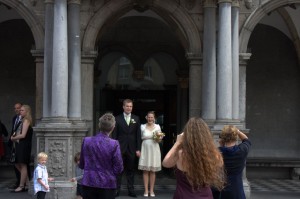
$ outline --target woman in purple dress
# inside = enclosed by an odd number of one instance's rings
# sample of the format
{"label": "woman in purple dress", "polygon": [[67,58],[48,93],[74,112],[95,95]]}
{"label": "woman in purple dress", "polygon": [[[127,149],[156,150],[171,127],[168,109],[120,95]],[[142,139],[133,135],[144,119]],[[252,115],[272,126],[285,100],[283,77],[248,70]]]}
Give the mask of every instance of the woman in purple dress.
{"label": "woman in purple dress", "polygon": [[[222,154],[224,162],[226,172],[227,176],[227,184],[225,188],[220,192],[214,190],[213,193],[215,199],[246,199],[243,187],[242,175],[246,164],[246,160],[251,144],[247,136],[234,126],[230,125],[224,126],[220,135],[220,146],[219,148]],[[237,145],[238,138],[243,142]]]}
{"label": "woman in purple dress", "polygon": [[175,171],[177,182],[176,190],[173,199],[212,199],[213,197],[210,187],[215,187],[221,190],[224,184],[224,173],[222,157],[215,145],[209,128],[205,122],[200,118],[190,118],[183,131],[177,138],[176,142],[165,157],[162,164],[166,168],[176,167]]}
{"label": "woman in purple dress", "polygon": [[99,126],[100,132],[96,135],[91,137],[87,137],[83,140],[81,153],[79,167],[84,170],[83,178],[81,183],[83,191],[83,199],[115,199],[115,190],[117,187],[117,176],[122,172],[123,168],[123,163],[120,148],[119,142],[110,138],[109,135],[113,130],[115,126],[115,119],[113,115],[109,113],[107,113],[100,117],[99,122]]}

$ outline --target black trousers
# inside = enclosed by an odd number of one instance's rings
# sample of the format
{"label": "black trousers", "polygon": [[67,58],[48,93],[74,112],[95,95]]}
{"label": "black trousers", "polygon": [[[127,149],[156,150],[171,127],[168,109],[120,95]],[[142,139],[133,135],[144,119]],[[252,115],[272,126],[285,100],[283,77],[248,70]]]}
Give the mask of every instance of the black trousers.
{"label": "black trousers", "polygon": [[118,175],[117,180],[117,186],[118,190],[120,190],[122,181],[122,176],[124,172],[126,174],[127,182],[127,187],[129,192],[134,191],[134,179],[135,163],[135,159],[136,155],[131,153],[127,151],[122,155],[123,162],[124,168],[122,174]]}
{"label": "black trousers", "polygon": [[83,197],[83,199],[115,199],[115,189],[106,189],[91,187],[82,185]]}
{"label": "black trousers", "polygon": [[47,192],[39,191],[37,193],[37,199],[45,199],[46,193]]}

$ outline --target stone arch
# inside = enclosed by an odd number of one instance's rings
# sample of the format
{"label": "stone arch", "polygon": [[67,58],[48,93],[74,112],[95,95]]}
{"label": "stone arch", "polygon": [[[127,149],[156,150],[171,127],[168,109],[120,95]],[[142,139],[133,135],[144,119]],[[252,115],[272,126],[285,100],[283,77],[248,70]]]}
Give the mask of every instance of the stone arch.
{"label": "stone arch", "polygon": [[25,4],[20,3],[20,1],[16,0],[0,0],[0,2],[1,2],[9,6],[17,11],[23,18],[25,20],[32,32],[35,43],[36,49],[43,49],[44,47],[44,30],[42,25],[38,19],[37,21],[37,16],[33,15],[35,14],[27,7],[23,5]]}
{"label": "stone arch", "polygon": [[[184,9],[177,3],[171,0],[167,0],[163,1],[153,0],[150,6],[150,9],[155,12],[165,20],[170,23],[172,27],[176,32],[187,53],[200,54],[201,52],[201,42],[200,35],[197,28],[192,19]],[[82,46],[84,51],[93,51],[96,43],[97,37],[102,28],[108,19],[112,19],[116,17],[120,16],[120,14],[125,13],[131,9],[132,9],[133,1],[127,1],[111,0],[95,14],[88,24],[87,29],[83,36],[83,42]]]}
{"label": "stone arch", "polygon": [[[240,53],[245,53],[247,52],[247,48],[250,37],[255,27],[263,17],[267,15],[270,12],[274,10],[283,6],[295,3],[300,3],[300,0],[273,0],[267,2],[263,4],[254,11],[253,11],[244,24],[241,30],[240,37]],[[299,48],[295,50],[299,51]],[[291,27],[288,28],[291,30]],[[296,43],[295,46],[297,46]]]}

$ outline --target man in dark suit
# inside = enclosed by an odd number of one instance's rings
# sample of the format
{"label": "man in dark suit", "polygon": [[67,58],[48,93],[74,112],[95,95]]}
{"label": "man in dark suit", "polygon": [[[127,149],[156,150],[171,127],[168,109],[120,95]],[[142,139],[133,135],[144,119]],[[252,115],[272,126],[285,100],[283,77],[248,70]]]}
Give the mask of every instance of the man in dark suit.
{"label": "man in dark suit", "polygon": [[[15,115],[12,120],[12,125],[10,138],[13,135],[13,134],[17,129],[21,122],[20,110],[22,105],[21,103],[16,103],[14,106]],[[16,177],[17,180],[15,184],[8,188],[15,190],[18,186],[19,188],[20,180],[20,173],[18,169],[14,166],[14,169]],[[11,139],[8,140],[8,145],[11,150],[13,146]]]}
{"label": "man in dark suit", "polygon": [[[140,156],[141,143],[141,139],[140,120],[138,116],[131,114],[133,107],[133,101],[129,99],[125,99],[123,102],[123,110],[124,112],[116,117],[116,123],[115,128],[112,135],[113,138],[119,141],[121,150],[124,167],[124,172],[126,173],[128,193],[129,197],[137,197],[134,190],[134,178],[135,162],[135,158]],[[122,178],[122,174],[118,176],[117,183],[117,188],[115,196],[119,196]]]}

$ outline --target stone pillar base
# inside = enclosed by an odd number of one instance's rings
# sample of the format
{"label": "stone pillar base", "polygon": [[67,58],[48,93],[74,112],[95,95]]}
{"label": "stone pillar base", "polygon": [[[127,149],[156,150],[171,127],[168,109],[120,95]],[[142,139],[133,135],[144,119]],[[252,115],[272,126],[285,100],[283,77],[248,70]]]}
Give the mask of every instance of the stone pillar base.
{"label": "stone pillar base", "polygon": [[[45,199],[49,199],[64,198],[68,198],[70,199],[75,198],[76,194],[76,187],[77,187],[76,183],[75,183],[68,181],[56,181],[56,180],[53,182],[49,182],[50,190],[50,192],[47,192],[46,195]],[[33,186],[33,182],[31,182],[31,184],[28,194],[32,196],[32,198],[36,198],[36,196],[34,194]]]}
{"label": "stone pillar base", "polygon": [[[74,155],[81,150],[82,139],[87,135],[88,129],[84,121],[72,121],[65,118],[48,118],[43,120],[34,127],[34,132],[36,136],[36,153],[42,152],[46,152],[48,155],[47,168],[49,177],[56,179],[54,181],[49,183],[50,187],[50,192],[46,194],[46,198],[72,198],[75,196],[76,188],[76,184],[69,181],[75,174],[75,170]],[[35,168],[37,164],[36,154],[35,155]]]}

